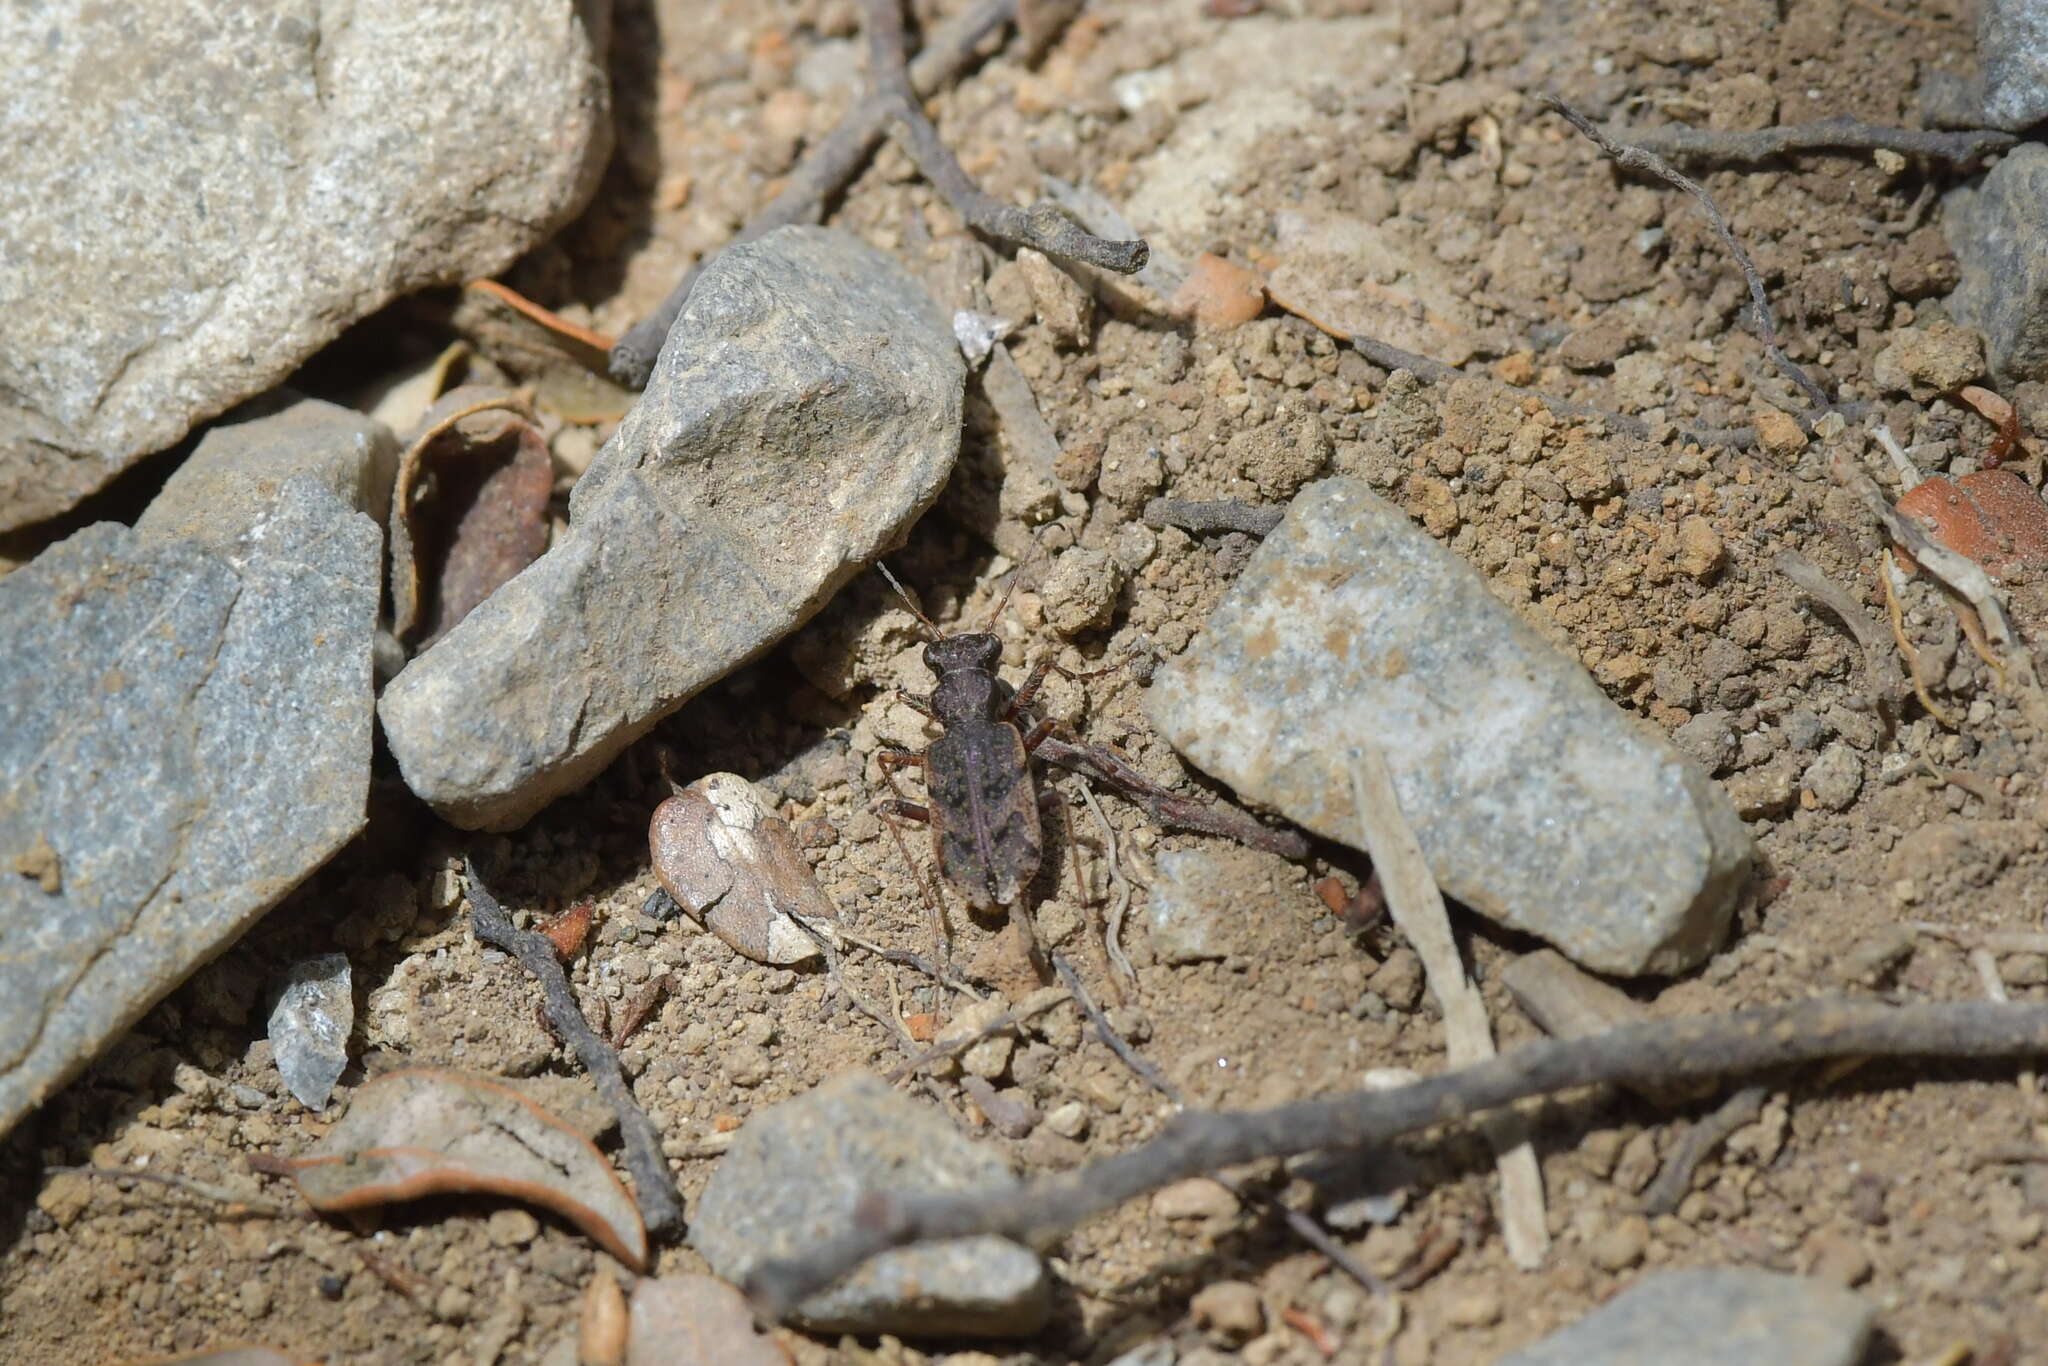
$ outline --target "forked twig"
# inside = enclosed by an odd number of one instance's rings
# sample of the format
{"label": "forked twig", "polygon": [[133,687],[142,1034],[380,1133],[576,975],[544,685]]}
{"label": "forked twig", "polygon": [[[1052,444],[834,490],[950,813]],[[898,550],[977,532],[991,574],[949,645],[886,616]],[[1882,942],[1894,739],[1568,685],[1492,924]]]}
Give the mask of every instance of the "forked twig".
{"label": "forked twig", "polygon": [[891,100],[889,115],[903,131],[905,148],[923,174],[972,227],[995,238],[1035,248],[1049,256],[1088,264],[1123,274],[1132,274],[1145,266],[1150,251],[1144,240],[1113,241],[1089,234],[1054,201],[1042,200],[1025,209],[1003,203],[984,192],[965,171],[923,110],[908,74],[901,0],[865,0],[865,18],[869,39],[870,77],[878,94]]}
{"label": "forked twig", "polygon": [[557,1035],[570,1043],[599,1092],[618,1118],[639,1211],[650,1237],[661,1237],[680,1232],[684,1226],[684,1208],[662,1152],[660,1134],[624,1081],[617,1053],[590,1027],[576,1003],[552,943],[540,933],[515,929],[504,907],[491,894],[470,858],[463,866],[472,908],[472,926],[478,940],[508,954],[540,984],[547,1019]]}
{"label": "forked twig", "polygon": [[[752,241],[781,226],[818,221],[827,202],[850,183],[882,140],[895,107],[895,97],[876,90],[852,108],[830,135],[802,160],[783,191],[748,220],[727,246]],[[913,88],[928,94],[965,71],[983,39],[1015,18],[1018,0],[980,0],[938,31],[908,70]],[[632,328],[613,346],[608,364],[612,378],[635,390],[645,385],[668,334],[710,256],[694,264],[656,310]]]}
{"label": "forked twig", "polygon": [[1159,1137],[1137,1149],[1022,1186],[952,1193],[870,1192],[859,1203],[853,1226],[798,1257],[764,1263],[748,1280],[748,1292],[763,1313],[774,1319],[882,1251],[916,1242],[991,1233],[1028,1241],[1058,1236],[1081,1221],[1176,1180],[1250,1161],[1324,1149],[1361,1147],[1466,1118],[1529,1097],[1588,1085],[1690,1081],[1842,1056],[2014,1057],[2048,1052],[2048,1004],[1970,1002],[1890,1006],[1861,1001],[1809,1000],[1728,1014],[1656,1021],[1577,1039],[1543,1041],[1397,1089],[1351,1092],[1257,1112],[1184,1112],[1169,1121]]}
{"label": "forked twig", "polygon": [[1662,1215],[1674,1213],[1692,1189],[1697,1169],[1729,1136],[1760,1116],[1770,1090],[1761,1084],[1742,1087],[1711,1112],[1694,1123],[1642,1199],[1645,1214]]}
{"label": "forked twig", "polygon": [[1544,93],[1542,101],[1565,118],[1621,168],[1652,174],[1692,196],[1738,265],[1748,285],[1755,325],[1767,352],[1780,371],[1806,394],[1818,415],[1836,407],[1826,391],[1785,353],[1777,332],[1774,315],[1759,270],[1707,190],[1650,151],[1616,141],[1574,107],[1553,93]]}

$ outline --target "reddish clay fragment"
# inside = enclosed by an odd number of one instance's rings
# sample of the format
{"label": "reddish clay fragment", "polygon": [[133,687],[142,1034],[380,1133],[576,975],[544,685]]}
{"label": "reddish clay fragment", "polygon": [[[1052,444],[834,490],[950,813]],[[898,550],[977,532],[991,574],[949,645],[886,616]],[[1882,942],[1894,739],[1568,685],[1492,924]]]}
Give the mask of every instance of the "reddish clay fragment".
{"label": "reddish clay fragment", "polygon": [[[1897,500],[1897,510],[1923,524],[1939,543],[1979,563],[1996,578],[2021,567],[2048,565],[2048,505],[2028,483],[2008,470],[1981,470],[1953,481],[1940,475],[1927,479]],[[1910,572],[1917,572],[1917,566],[1901,551],[1901,564]]]}

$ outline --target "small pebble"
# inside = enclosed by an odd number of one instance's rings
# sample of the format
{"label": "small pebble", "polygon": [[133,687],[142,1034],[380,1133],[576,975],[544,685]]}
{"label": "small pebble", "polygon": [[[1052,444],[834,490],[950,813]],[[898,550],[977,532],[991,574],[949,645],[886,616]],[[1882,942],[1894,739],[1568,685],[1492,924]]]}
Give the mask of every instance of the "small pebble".
{"label": "small pebble", "polygon": [[319,1277],[316,1282],[317,1292],[325,1299],[331,1302],[339,1302],[343,1297],[347,1286],[346,1278],[335,1274],[327,1274]]}
{"label": "small pebble", "polygon": [[961,1059],[963,1069],[973,1075],[992,1081],[1001,1078],[1008,1069],[1016,1041],[1008,1035],[997,1035],[983,1040],[966,1050]]}
{"label": "small pebble", "polygon": [[1647,1248],[1649,1232],[1647,1220],[1642,1215],[1628,1215],[1614,1222],[1593,1239],[1589,1246],[1589,1254],[1596,1265],[1609,1272],[1619,1272],[1633,1267],[1641,1261]]}
{"label": "small pebble", "polygon": [[1225,1281],[1212,1284],[1197,1292],[1190,1302],[1190,1311],[1197,1326],[1213,1341],[1221,1345],[1240,1345],[1257,1336],[1264,1327],[1264,1313],[1257,1289],[1248,1283],[1237,1281]]}
{"label": "small pebble", "polygon": [[526,1210],[514,1208],[496,1210],[489,1218],[486,1225],[487,1236],[495,1246],[507,1248],[523,1246],[531,1242],[540,1232],[538,1219]]}
{"label": "small pebble", "polygon": [[1837,1232],[1825,1231],[1813,1236],[1806,1245],[1810,1261],[1808,1272],[1814,1277],[1847,1287],[1854,1287],[1862,1284],[1870,1278],[1874,1267],[1869,1256],[1857,1240]]}
{"label": "small pebble", "polygon": [[1229,1218],[1237,1213],[1239,1205],[1236,1195],[1211,1178],[1190,1178],[1165,1186],[1153,1194],[1151,1205],[1154,1214],[1170,1220]]}
{"label": "small pebble", "polygon": [[1394,1010],[1404,1012],[1413,1011],[1419,1002],[1424,984],[1424,975],[1419,957],[1411,949],[1399,948],[1391,952],[1369,979],[1369,987]]}
{"label": "small pebble", "polygon": [[1081,1139],[1089,1129],[1089,1113],[1087,1107],[1079,1101],[1068,1101],[1054,1108],[1046,1117],[1046,1123],[1054,1132],[1071,1139]]}
{"label": "small pebble", "polygon": [[1504,1311],[1497,1292],[1483,1288],[1463,1292],[1451,1300],[1445,1310],[1448,1321],[1457,1327],[1487,1327],[1499,1322]]}
{"label": "small pebble", "polygon": [[242,1282],[237,1292],[237,1308],[247,1319],[256,1320],[265,1317],[271,1308],[272,1292],[267,1282],[262,1277],[252,1277]]}
{"label": "small pebble", "polygon": [[1831,811],[1842,811],[1854,802],[1863,784],[1861,760],[1854,750],[1839,740],[1828,745],[1806,770],[1803,781],[1806,788],[1812,792],[1819,805]]}

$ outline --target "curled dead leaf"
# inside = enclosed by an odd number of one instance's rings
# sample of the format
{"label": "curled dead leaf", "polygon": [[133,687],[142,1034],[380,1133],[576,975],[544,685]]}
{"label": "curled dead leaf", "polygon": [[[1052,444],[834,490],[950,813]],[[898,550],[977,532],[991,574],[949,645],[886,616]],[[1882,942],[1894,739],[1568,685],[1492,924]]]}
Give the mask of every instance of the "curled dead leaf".
{"label": "curled dead leaf", "polygon": [[439,1194],[486,1193],[505,1195],[555,1211],[635,1271],[646,1267],[647,1235],[634,1201],[601,1153],[577,1132],[506,1085],[437,1068],[392,1071],[358,1088],[348,1113],[308,1156],[285,1163],[309,1203],[322,1212],[346,1211]]}
{"label": "curled dead leaf", "polygon": [[691,1274],[640,1280],[631,1299],[631,1333],[626,1366],[789,1366],[792,1357],[774,1338],[760,1332],[745,1296],[731,1284],[712,1276]]}
{"label": "curled dead leaf", "polygon": [[571,959],[582,946],[591,926],[594,909],[593,903],[587,900],[577,903],[561,913],[536,925],[537,930],[550,941],[558,958],[564,961]]}
{"label": "curled dead leaf", "polygon": [[1999,429],[1992,446],[1983,457],[1983,469],[1997,469],[2019,442],[2020,426],[2018,415],[2012,404],[2001,396],[1980,386],[1964,385],[1956,395]]}
{"label": "curled dead leaf", "polygon": [[522,397],[486,386],[461,386],[437,399],[410,440],[398,471],[391,513],[393,633],[424,646],[449,630],[496,589],[545,551],[548,534],[547,506],[555,480],[546,442],[528,419]]}
{"label": "curled dead leaf", "polygon": [[699,779],[656,809],[649,828],[652,864],[665,890],[689,913],[737,951],[757,961],[784,966],[818,957],[816,942],[789,916],[792,911],[810,921],[834,922],[837,915],[799,851],[789,826],[776,815],[767,797],[749,781],[731,773],[715,773]]}

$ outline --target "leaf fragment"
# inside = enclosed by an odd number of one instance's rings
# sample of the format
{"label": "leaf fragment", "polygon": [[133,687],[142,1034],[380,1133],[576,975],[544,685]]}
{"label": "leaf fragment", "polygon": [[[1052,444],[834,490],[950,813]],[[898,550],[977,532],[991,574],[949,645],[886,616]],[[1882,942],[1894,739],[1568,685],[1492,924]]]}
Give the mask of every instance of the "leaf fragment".
{"label": "leaf fragment", "polygon": [[775,813],[769,799],[747,779],[731,773],[711,773],[658,807],[649,826],[652,863],[664,889],[687,911],[737,951],[757,961],[786,966],[817,957],[820,949],[789,913],[810,921],[836,922],[836,913],[799,851],[789,826]]}
{"label": "leaf fragment", "polygon": [[440,1194],[488,1193],[518,1199],[558,1213],[635,1271],[646,1267],[648,1237],[634,1201],[601,1153],[573,1129],[514,1090],[496,1082],[434,1067],[388,1072],[357,1089],[348,1112],[308,1156],[285,1163],[310,1204],[322,1212],[346,1211]]}

